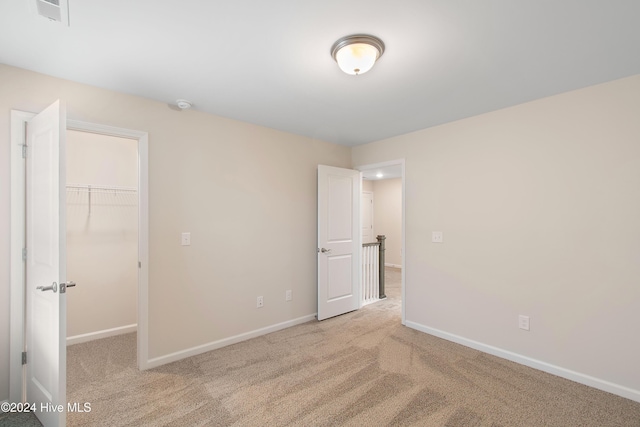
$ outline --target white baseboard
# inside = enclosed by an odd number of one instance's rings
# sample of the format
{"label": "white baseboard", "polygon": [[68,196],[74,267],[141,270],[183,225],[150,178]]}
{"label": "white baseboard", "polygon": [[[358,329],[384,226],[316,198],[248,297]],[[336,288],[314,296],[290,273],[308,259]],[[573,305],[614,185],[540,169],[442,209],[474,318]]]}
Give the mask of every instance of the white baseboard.
{"label": "white baseboard", "polygon": [[145,369],[153,368],[189,357],[197,355],[247,340],[274,332],[284,329],[316,319],[316,313],[305,316],[248,332],[227,338],[205,344],[151,359],[148,360]]}
{"label": "white baseboard", "polygon": [[83,334],[67,337],[67,346],[77,344],[94,340],[118,335],[125,334],[137,331],[137,324],[132,324],[124,326],[105,330],[104,330]]}
{"label": "white baseboard", "polygon": [[406,326],[413,329],[453,342],[505,359],[527,366],[582,384],[620,396],[640,403],[640,390],[636,390],[604,380],[557,366],[502,349],[429,327],[407,320]]}
{"label": "white baseboard", "polygon": [[401,269],[402,267],[402,266],[397,264],[385,263],[385,267],[390,267],[397,268]]}

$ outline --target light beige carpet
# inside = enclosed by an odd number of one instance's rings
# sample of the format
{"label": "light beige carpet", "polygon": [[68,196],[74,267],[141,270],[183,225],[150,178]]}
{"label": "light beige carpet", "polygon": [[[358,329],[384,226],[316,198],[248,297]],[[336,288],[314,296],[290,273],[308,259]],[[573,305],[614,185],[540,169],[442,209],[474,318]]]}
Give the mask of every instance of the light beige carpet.
{"label": "light beige carpet", "polygon": [[72,346],[68,350],[68,401],[73,402],[91,402],[92,412],[68,415],[68,426],[327,426],[538,426],[640,426],[640,403],[635,402],[507,361],[403,327],[400,323],[400,271],[388,268],[387,300],[369,305],[358,311],[321,322],[314,321],[141,373],[135,368],[135,335],[131,334]]}

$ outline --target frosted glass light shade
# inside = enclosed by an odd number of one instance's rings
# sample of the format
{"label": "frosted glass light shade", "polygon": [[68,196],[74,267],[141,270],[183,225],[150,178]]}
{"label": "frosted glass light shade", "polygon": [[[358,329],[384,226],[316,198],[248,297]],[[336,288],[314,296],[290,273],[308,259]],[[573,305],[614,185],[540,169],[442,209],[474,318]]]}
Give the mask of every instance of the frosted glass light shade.
{"label": "frosted glass light shade", "polygon": [[362,74],[370,70],[384,51],[384,45],[381,40],[372,36],[364,35],[353,35],[342,38],[335,43],[332,48],[332,55],[343,72],[352,75]]}
{"label": "frosted glass light shade", "polygon": [[341,48],[336,54],[336,60],[341,70],[348,74],[353,75],[361,74],[365,73],[371,69],[378,57],[378,52],[375,47],[364,43],[354,43]]}

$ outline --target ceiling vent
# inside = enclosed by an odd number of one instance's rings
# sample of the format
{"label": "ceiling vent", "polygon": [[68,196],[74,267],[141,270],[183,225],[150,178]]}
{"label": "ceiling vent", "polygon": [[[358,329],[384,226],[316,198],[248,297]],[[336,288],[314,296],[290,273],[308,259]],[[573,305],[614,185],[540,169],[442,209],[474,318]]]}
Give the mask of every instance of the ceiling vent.
{"label": "ceiling vent", "polygon": [[41,16],[53,21],[60,22],[68,26],[69,25],[69,21],[68,0],[35,0],[37,8],[37,13]]}

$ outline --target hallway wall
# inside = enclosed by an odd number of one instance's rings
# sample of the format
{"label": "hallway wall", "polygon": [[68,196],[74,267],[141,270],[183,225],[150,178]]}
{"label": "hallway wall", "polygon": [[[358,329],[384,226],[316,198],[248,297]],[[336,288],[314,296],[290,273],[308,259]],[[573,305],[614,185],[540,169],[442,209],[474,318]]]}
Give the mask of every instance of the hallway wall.
{"label": "hallway wall", "polygon": [[396,178],[394,179],[385,179],[373,181],[373,186],[375,198],[374,203],[374,229],[376,235],[385,234],[385,264],[395,267],[402,268],[402,178]]}

